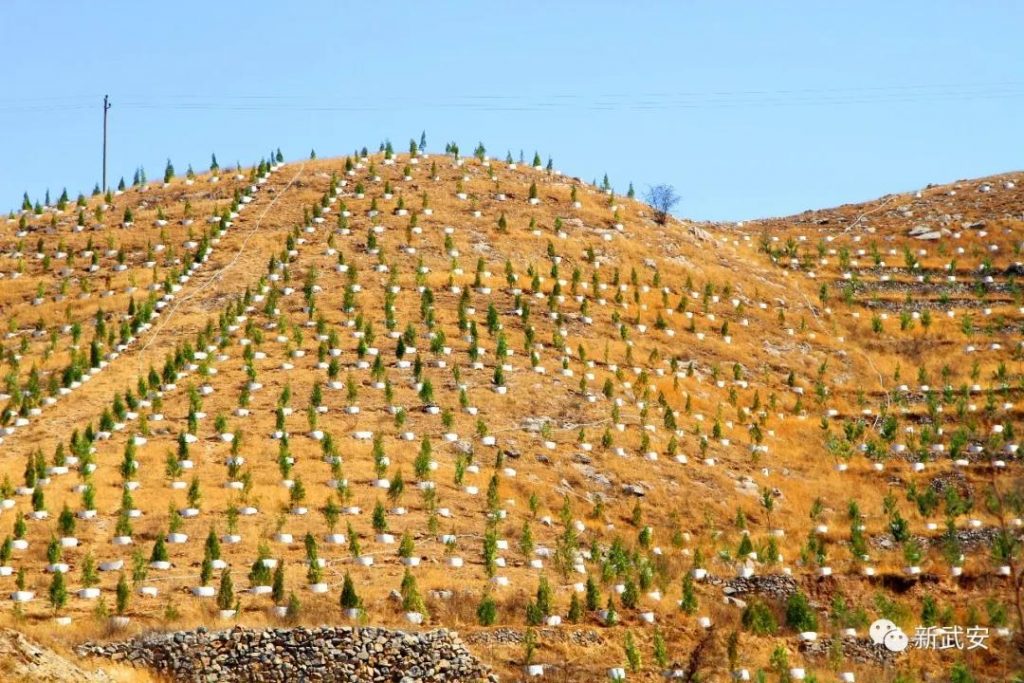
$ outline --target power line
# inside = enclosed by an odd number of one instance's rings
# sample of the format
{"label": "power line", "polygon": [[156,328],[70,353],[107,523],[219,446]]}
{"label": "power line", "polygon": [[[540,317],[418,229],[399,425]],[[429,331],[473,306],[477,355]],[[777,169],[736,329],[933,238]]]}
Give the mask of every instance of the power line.
{"label": "power line", "polygon": [[[475,111],[514,112],[565,110],[615,110],[634,111],[772,107],[833,106],[1015,99],[1024,96],[1024,82],[964,84],[914,84],[882,86],[818,88],[731,90],[692,92],[581,93],[563,92],[530,95],[481,93],[418,97],[411,95],[358,95],[342,98],[326,98],[321,95],[273,94],[207,95],[125,95],[119,106],[126,109],[147,110],[253,112],[293,111],[306,112],[370,112],[392,110],[398,107],[426,109],[459,109]],[[79,96],[0,100],[0,112],[14,111],[37,112],[78,110],[90,106]]]}
{"label": "power line", "polygon": [[[1002,88],[1024,86],[1024,81],[996,81],[992,82],[962,83],[910,83],[886,85],[775,89],[751,89],[696,91],[612,92],[591,94],[602,97],[669,96],[743,95],[754,94],[777,94],[841,92],[899,91],[933,89]],[[0,102],[50,102],[91,100],[92,94],[64,95],[0,98]],[[319,97],[320,95],[307,95],[291,93],[279,94],[217,94],[219,99],[290,99]],[[510,99],[518,96],[505,93],[476,93],[474,94],[456,94],[452,97],[461,98]],[[139,97],[160,97],[164,99],[186,99],[205,98],[209,96],[190,93],[166,93],[159,95],[135,95]],[[572,96],[572,93],[548,93],[552,96]],[[383,99],[404,97],[400,95],[384,95]]]}
{"label": "power line", "polygon": [[252,112],[366,112],[391,111],[397,108],[414,109],[462,110],[486,112],[523,112],[620,110],[625,111],[781,107],[838,106],[1017,99],[1024,96],[1024,89],[1017,90],[965,93],[933,93],[926,95],[896,93],[880,96],[786,97],[761,98],[757,97],[723,99],[682,99],[644,98],[622,99],[580,98],[569,101],[542,99],[511,100],[499,103],[481,103],[470,101],[411,99],[387,103],[329,103],[279,103],[249,104],[230,102],[205,101],[183,102],[125,101],[123,108],[142,110]]}

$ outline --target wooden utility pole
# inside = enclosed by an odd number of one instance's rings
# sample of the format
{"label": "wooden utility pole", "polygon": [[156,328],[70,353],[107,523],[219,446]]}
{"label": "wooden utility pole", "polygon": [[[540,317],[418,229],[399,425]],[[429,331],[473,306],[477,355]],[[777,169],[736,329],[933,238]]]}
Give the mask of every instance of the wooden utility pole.
{"label": "wooden utility pole", "polygon": [[108,188],[107,185],[107,130],[108,110],[110,109],[109,96],[105,94],[103,102],[103,145],[102,168],[102,189],[105,194]]}

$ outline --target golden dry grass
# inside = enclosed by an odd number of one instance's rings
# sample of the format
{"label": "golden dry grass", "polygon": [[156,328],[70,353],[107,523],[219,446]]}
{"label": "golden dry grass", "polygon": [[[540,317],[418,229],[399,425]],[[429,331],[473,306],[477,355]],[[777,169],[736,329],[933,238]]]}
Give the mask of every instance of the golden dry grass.
{"label": "golden dry grass", "polygon": [[[100,561],[149,552],[157,535],[168,531],[168,507],[185,508],[185,491],[170,489],[163,462],[186,425],[189,385],[209,384],[188,473],[202,485],[201,515],[183,524],[192,541],[168,547],[174,569],[149,572],[144,584],[161,590],[158,599],[132,597],[130,630],[224,625],[209,600],[194,599],[206,533],[227,531],[226,510],[242,498],[226,486],[229,448],[213,431],[215,415],[245,436],[241,449],[253,486],[244,501],[260,511],[237,524],[243,542],[221,548],[239,590],[262,542],[286,565],[286,586],[303,601],[302,623],[337,622],[341,577],[351,572],[371,623],[404,626],[403,613],[388,596],[403,580],[396,546],[376,543],[369,516],[376,502],[407,507],[408,514],[387,517],[392,534],[412,533],[422,564],[413,570],[420,590],[457,589],[454,600],[429,599],[430,624],[476,631],[475,606],[489,584],[482,563],[486,489],[499,452],[474,436],[480,419],[502,448],[517,451],[514,478],[498,471],[500,505],[508,515],[496,525],[511,586],[494,588],[501,624],[523,630],[525,607],[543,573],[554,583],[555,612],[565,615],[578,574],[532,569],[516,545],[527,519],[538,547],[556,548],[563,499],[568,499],[584,547],[607,546],[616,536],[637,549],[640,528],[649,525],[661,558],[642,549],[660,567],[652,581],[664,597],[640,603],[655,612],[672,658],[683,664],[700,635],[695,616],[710,616],[716,625],[717,652],[704,671],[725,677],[724,638],[738,625],[739,609],[721,604],[720,588],[698,585],[700,609],[691,617],[675,607],[694,551],[700,548],[713,575],[732,576],[741,533],[734,521],[742,511],[756,548],[766,545],[770,526],[759,499],[764,487],[779,489],[770,527],[783,529],[780,564],[758,566],[759,574],[789,569],[819,606],[823,632],[829,600],[838,593],[873,615],[882,580],[864,578],[844,545],[848,539],[847,502],[857,500],[871,537],[889,529],[882,502],[889,491],[916,535],[941,533],[942,511],[923,517],[903,495],[910,481],[920,488],[953,465],[944,457],[916,474],[906,458],[892,457],[881,475],[859,453],[838,473],[819,421],[831,409],[830,433],[842,433],[842,420],[866,417],[867,441],[902,383],[916,389],[918,367],[938,386],[942,365],[950,365],[947,383],[989,385],[1002,362],[1011,386],[999,396],[1013,407],[986,413],[980,393],[966,411],[982,435],[994,424],[1019,424],[1020,358],[1012,328],[978,332],[976,345],[1002,343],[1002,351],[979,351],[977,369],[957,358],[967,343],[959,319],[936,314],[932,327],[901,331],[898,311],[873,333],[870,268],[860,275],[865,288],[851,305],[838,300],[843,276],[832,254],[809,275],[758,252],[762,226],[654,225],[642,203],[608,196],[574,179],[472,159],[457,167],[449,156],[423,159],[404,181],[405,157],[388,166],[379,155],[371,159],[382,181],[373,181],[366,163],[348,178],[340,159],[288,164],[273,174],[150,329],[101,373],[4,439],[2,471],[19,484],[28,454],[39,448],[48,458],[72,430],[96,423],[105,405],[197,332],[247,289],[252,292],[291,234],[297,254],[266,290],[292,288],[269,317],[257,301],[229,339],[208,381],[192,371],[161,397],[163,421],[150,420],[148,442],[137,449],[134,544],[126,549],[110,544],[123,489],[118,466],[136,423],[96,444],[97,521],[78,521],[79,548],[65,550],[70,588],[77,589],[86,551]],[[339,532],[351,521],[374,567],[354,566],[348,548],[319,544],[328,596],[306,591],[303,535],[323,536],[330,471],[305,421],[311,388],[328,377],[318,366],[316,330],[304,326],[302,282],[316,271],[317,306],[326,329],[338,332],[342,380],[357,380],[359,414],[346,414],[346,391],[326,389],[318,427],[334,437],[359,515],[342,515]],[[226,207],[238,182],[227,177],[214,187],[201,175],[195,183],[126,191],[107,216],[133,205],[136,227],[95,230],[94,241],[110,239],[129,254],[130,269],[110,278],[111,297],[76,301],[71,319],[88,322],[100,304],[107,313],[127,309],[131,277],[142,288],[153,280],[139,253],[154,239],[157,204],[167,212],[169,246],[190,238],[178,221],[188,198],[197,217],[192,238],[202,235],[202,218]],[[625,630],[632,630],[644,654],[644,677],[657,677],[651,654],[652,628],[621,608],[624,625],[606,629],[589,616],[586,627],[600,632],[600,646],[542,640],[536,661],[562,664],[555,680],[591,680],[622,661]],[[962,586],[950,581],[938,552],[927,552],[923,565],[939,582],[914,585],[894,598],[916,612],[928,594],[966,618],[968,608],[1007,595],[983,547],[967,556]],[[44,487],[50,520],[29,522],[29,550],[14,556],[38,598],[26,607],[22,629],[48,630],[46,547],[63,504],[81,509],[74,471]],[[56,279],[34,262],[0,302],[18,333],[5,344],[9,350],[37,317],[48,331],[67,323],[66,301],[30,305],[37,283],[53,287]],[[999,223],[987,236],[966,232],[957,272],[967,280],[989,252],[1001,270],[1019,253],[1021,223],[993,213],[1000,204],[961,210]],[[395,341],[385,334],[385,291],[394,283],[397,332],[412,324],[437,405],[452,411],[452,427],[420,409],[411,369],[395,367]],[[799,258],[817,258],[817,235],[834,237],[826,249],[858,248],[860,231],[804,224],[797,218],[764,222],[780,246],[793,237]],[[275,408],[286,384],[294,411],[286,420],[294,466],[290,477],[304,482],[309,515],[287,515],[288,495],[276,462]],[[356,312],[372,324],[397,404],[409,410],[400,428],[367,370],[357,366]],[[424,434],[432,438],[438,506],[451,510],[430,533],[428,509],[415,485],[414,460]],[[383,434],[389,477],[401,471],[407,490],[397,503],[370,484],[375,475],[369,443],[351,438],[363,429]],[[247,378],[241,342],[249,323],[262,327],[265,358],[252,361],[263,389],[253,392],[247,418],[232,414]],[[348,207],[350,234],[334,234],[335,247],[358,272],[357,312],[341,310],[347,279],[326,251],[341,201]],[[485,329],[488,305],[495,305],[510,349],[507,395],[491,391],[496,337]],[[58,643],[111,635],[89,616],[94,603],[73,597],[64,611],[76,626],[54,637]],[[472,370],[452,285],[469,290],[485,368]],[[569,376],[560,374],[563,354],[552,347],[558,326],[546,313],[555,280],[549,249],[558,256]],[[475,497],[454,484],[457,451],[442,438],[446,431],[472,443],[480,470],[463,481],[480,489]],[[800,662],[792,635],[773,639],[743,636],[742,666],[763,667],[779,642]],[[432,353],[420,315],[420,283],[433,291],[436,328],[444,331],[451,355]],[[293,231],[329,188],[333,173],[349,183],[314,232]],[[45,371],[67,364],[66,340],[44,361],[44,338],[23,349],[18,375],[23,381],[34,362]],[[814,562],[800,561],[805,541],[823,523],[833,578],[819,582]],[[533,372],[511,288],[523,289],[544,374]],[[978,458],[964,473],[978,500],[970,516],[991,527],[996,519],[980,505],[991,469]],[[878,218],[872,238],[898,254],[885,259],[901,265],[905,225]],[[477,649],[511,679],[521,674],[522,646]],[[241,595],[242,624],[276,624],[269,598]],[[73,215],[63,215],[45,247],[60,239],[79,251],[93,232],[72,233]],[[990,313],[1020,324],[1019,296],[999,289]],[[903,406],[890,406],[904,429],[928,413],[917,394]],[[870,549],[878,575],[901,573],[901,552]],[[433,215],[417,214],[420,233],[406,237],[410,217],[394,215],[398,200],[416,212],[426,191]],[[682,464],[673,461],[659,398],[674,412]],[[449,569],[438,534],[455,533],[464,568]],[[946,662],[918,652],[899,667],[938,671]],[[457,362],[474,416],[462,410],[451,368]],[[552,420],[545,436],[523,430],[523,419],[539,415]],[[751,453],[755,399],[766,452]],[[631,522],[636,500],[621,485],[642,485],[641,524]],[[952,404],[944,407],[945,444],[960,421]],[[117,571],[100,575],[105,599],[112,607]],[[921,268],[940,271],[944,263],[930,242]],[[582,453],[610,484],[602,485],[578,465]],[[571,284],[575,267],[582,275],[576,289],[593,321],[587,325]],[[615,426],[604,381],[622,403]],[[833,287],[828,309],[817,300],[821,281]],[[365,248],[374,225],[383,260]],[[271,540],[279,524],[295,538],[287,545]],[[0,249],[10,249],[31,238],[2,237]],[[537,182],[540,205],[525,201],[531,182]],[[972,655],[972,661],[991,674],[995,663]],[[489,273],[474,287],[478,258]],[[619,304],[612,283],[616,269],[623,285]],[[510,287],[504,279],[507,260],[518,280]],[[912,276],[894,271],[916,297]],[[896,675],[843,665],[866,676]],[[352,195],[357,181],[368,186],[364,199]],[[843,207],[836,215],[858,216],[864,209]],[[394,198],[383,199],[383,182],[395,186]],[[586,562],[588,573],[600,577],[600,562]],[[821,368],[825,399],[814,397]],[[30,510],[30,499],[19,495],[16,510]],[[13,524],[14,511],[3,512],[0,525]],[[590,515],[600,495],[604,517]],[[828,663],[812,660],[807,667],[824,672]],[[376,197],[381,215],[365,214]],[[619,578],[601,585],[606,598]],[[656,329],[659,316],[675,335]],[[537,298],[528,269],[540,279]],[[606,428],[613,447],[600,446]],[[569,198],[577,184],[579,209]],[[601,266],[586,261],[591,248]]]}

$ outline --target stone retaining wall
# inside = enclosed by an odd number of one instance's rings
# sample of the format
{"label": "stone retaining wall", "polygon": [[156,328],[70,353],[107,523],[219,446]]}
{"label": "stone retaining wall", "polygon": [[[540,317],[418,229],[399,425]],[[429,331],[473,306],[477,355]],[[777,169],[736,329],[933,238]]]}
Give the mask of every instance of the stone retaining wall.
{"label": "stone retaining wall", "polygon": [[328,627],[255,630],[239,627],[213,632],[201,627],[193,631],[146,634],[126,641],[107,643],[86,643],[76,648],[77,655],[107,658],[149,668],[179,681],[216,682],[351,681],[414,683],[461,681],[498,681],[496,677],[465,648],[457,635],[450,631],[404,632],[378,628]]}

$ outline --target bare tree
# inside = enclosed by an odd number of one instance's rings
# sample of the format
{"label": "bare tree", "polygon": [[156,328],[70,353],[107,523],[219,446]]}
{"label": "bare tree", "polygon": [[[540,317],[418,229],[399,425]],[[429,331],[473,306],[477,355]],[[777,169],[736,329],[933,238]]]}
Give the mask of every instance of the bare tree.
{"label": "bare tree", "polygon": [[998,518],[997,535],[990,541],[992,558],[1010,569],[1008,588],[1017,617],[1018,628],[1024,628],[1024,569],[1021,565],[1021,557],[1024,546],[1018,533],[1011,528],[1010,517],[1024,514],[1024,482],[1015,478],[1008,490],[1001,490],[997,482],[996,475],[997,470],[993,469],[991,487],[986,500],[988,511]]}
{"label": "bare tree", "polygon": [[647,188],[645,195],[645,200],[654,210],[654,219],[657,224],[662,225],[666,224],[670,213],[673,208],[681,199],[672,186],[663,184]]}

